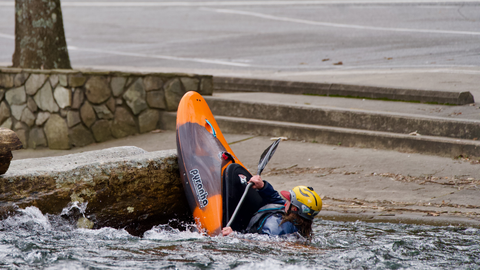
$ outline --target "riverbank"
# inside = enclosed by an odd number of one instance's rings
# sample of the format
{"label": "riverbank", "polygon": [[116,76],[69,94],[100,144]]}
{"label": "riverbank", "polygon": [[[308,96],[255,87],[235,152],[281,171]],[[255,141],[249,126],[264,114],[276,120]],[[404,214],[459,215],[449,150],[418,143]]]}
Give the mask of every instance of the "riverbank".
{"label": "riverbank", "polygon": [[[325,145],[316,143],[287,140],[282,142],[263,174],[263,178],[273,184],[277,190],[289,189],[297,185],[306,185],[311,186],[322,195],[324,206],[320,216],[325,219],[350,221],[361,220],[369,222],[394,222],[437,225],[456,225],[480,227],[480,200],[478,196],[480,181],[480,165],[465,159],[456,159],[412,153],[402,153],[393,151]],[[133,136],[68,150],[26,149],[15,151],[13,160],[51,156],[56,156],[120,146],[137,146],[149,152],[176,148],[175,131],[161,131],[157,130],[150,133]],[[233,134],[225,134],[234,152],[251,171],[255,171],[261,153],[272,141],[267,137]]]}

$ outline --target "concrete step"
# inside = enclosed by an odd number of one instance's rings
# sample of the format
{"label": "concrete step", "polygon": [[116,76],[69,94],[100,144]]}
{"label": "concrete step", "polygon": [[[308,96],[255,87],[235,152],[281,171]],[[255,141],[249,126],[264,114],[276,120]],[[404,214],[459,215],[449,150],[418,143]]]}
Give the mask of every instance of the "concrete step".
{"label": "concrete step", "polygon": [[[263,92],[242,92],[229,93],[224,92],[204,97],[211,109],[223,133],[233,133],[280,137],[281,136],[291,139],[352,147],[360,147],[395,150],[405,152],[413,152],[452,157],[465,156],[480,156],[480,107],[475,104],[451,106],[416,103],[345,98]],[[175,130],[175,114],[163,113],[163,128]]]}
{"label": "concrete step", "polygon": [[293,94],[305,94],[325,96],[333,96],[365,98],[385,100],[408,101],[427,103],[442,104],[461,105],[474,103],[474,96],[468,91],[446,91],[409,89],[390,87],[384,87],[355,85],[332,83],[304,82],[277,80],[256,79],[232,77],[227,77],[215,76],[213,79],[215,92],[225,91],[228,92],[267,92]]}
{"label": "concrete step", "polygon": [[[307,105],[282,102],[274,102],[246,100],[246,96],[228,95],[204,96],[212,111],[215,116],[223,116],[275,121],[353,129],[408,134],[415,132],[422,135],[474,140],[480,137],[480,120],[453,118],[432,115],[385,111],[374,111],[367,108],[361,109],[342,108],[322,105],[311,104]],[[271,101],[275,99],[275,95],[269,94],[267,98],[264,93],[260,98]],[[399,106],[405,105],[391,102],[386,107]],[[304,97],[305,101],[311,101],[319,97]],[[377,110],[381,104],[377,104]]]}
{"label": "concrete step", "polygon": [[[478,156],[480,148],[480,142],[475,140],[468,140],[434,136],[414,136],[406,134],[335,127],[278,121],[253,119],[249,118],[222,116],[214,116],[223,133],[250,134],[254,135],[278,137],[285,137],[296,140],[302,140],[314,143],[328,144],[342,146],[394,150],[402,152],[412,152],[451,157],[466,156]],[[176,113],[172,112],[164,112],[162,115],[162,129],[174,130],[176,121]]]}

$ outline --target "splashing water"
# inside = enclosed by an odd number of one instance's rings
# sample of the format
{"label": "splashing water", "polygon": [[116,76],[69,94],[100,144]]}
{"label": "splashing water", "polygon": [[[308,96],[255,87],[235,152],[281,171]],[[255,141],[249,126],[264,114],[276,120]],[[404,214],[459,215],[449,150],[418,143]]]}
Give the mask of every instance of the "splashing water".
{"label": "splashing water", "polygon": [[67,215],[71,215],[71,211],[72,213],[75,209],[77,211],[85,217],[85,211],[87,207],[88,203],[88,202],[81,203],[77,201],[73,202],[71,202],[66,206],[68,207],[63,208],[61,213],[60,215],[62,216]]}
{"label": "splashing water", "polygon": [[[282,238],[251,234],[239,235],[232,237],[210,237],[197,233],[193,225],[185,225],[186,230],[181,231],[165,224],[156,226],[145,233],[143,237],[136,237],[121,229],[105,228],[94,230],[76,228],[70,220],[54,215],[43,215],[36,207],[29,207],[23,210],[19,209],[16,215],[0,221],[0,268],[19,269],[133,269],[332,269],[474,269],[480,265],[480,230],[474,228],[442,227],[380,223],[346,222],[325,221],[320,219],[314,220],[314,230],[315,236],[310,243],[296,237]],[[80,210],[83,205],[69,205],[70,210],[76,207]]]}

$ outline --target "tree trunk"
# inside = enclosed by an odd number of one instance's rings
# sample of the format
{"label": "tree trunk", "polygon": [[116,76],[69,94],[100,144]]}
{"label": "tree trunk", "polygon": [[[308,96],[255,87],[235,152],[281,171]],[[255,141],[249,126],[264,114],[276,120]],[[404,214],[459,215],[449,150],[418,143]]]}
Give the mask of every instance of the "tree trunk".
{"label": "tree trunk", "polygon": [[60,0],[15,0],[15,51],[13,55],[13,67],[29,68],[34,69],[71,69],[70,61],[68,53],[64,30]]}

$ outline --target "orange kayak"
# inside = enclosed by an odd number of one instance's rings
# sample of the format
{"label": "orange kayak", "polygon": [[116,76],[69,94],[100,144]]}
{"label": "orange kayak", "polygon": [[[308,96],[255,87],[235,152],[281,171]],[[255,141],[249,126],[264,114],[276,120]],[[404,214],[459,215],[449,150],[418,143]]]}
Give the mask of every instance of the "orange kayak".
{"label": "orange kayak", "polygon": [[223,172],[227,166],[234,163],[244,167],[230,148],[218,126],[209,107],[201,95],[196,92],[191,91],[186,93],[180,101],[177,112],[176,133],[178,159],[182,181],[188,202],[197,226],[202,231],[212,236],[220,234],[222,227],[225,223],[223,220],[223,184],[222,186]]}

